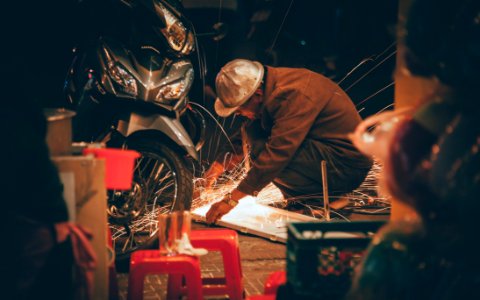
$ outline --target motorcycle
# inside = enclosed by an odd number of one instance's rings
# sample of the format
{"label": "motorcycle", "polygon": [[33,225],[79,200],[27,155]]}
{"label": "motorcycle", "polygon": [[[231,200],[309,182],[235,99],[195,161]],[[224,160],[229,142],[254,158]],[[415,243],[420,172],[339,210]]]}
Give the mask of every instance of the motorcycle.
{"label": "motorcycle", "polygon": [[99,32],[75,49],[75,55],[67,76],[65,87],[67,99],[78,115],[73,119],[73,140],[79,142],[103,142],[109,147],[134,149],[142,155],[136,162],[132,189],[127,191],[109,190],[107,214],[117,261],[126,259],[133,251],[151,246],[157,239],[159,214],[180,210],[190,210],[193,190],[193,163],[200,158],[198,152],[203,144],[205,129],[205,121],[202,114],[189,105],[189,95],[195,75],[195,70],[192,58],[198,48],[192,24],[183,16],[180,2],[171,0],[139,0],[135,1],[118,1],[123,13],[114,16],[108,23],[115,21],[120,25]]}

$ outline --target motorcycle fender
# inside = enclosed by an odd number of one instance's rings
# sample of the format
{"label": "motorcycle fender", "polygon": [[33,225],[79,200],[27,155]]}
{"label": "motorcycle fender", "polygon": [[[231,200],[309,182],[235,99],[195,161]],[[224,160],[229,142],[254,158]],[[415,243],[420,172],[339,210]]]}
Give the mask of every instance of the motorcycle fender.
{"label": "motorcycle fender", "polygon": [[129,121],[127,126],[121,126],[117,129],[125,136],[129,136],[135,132],[147,130],[157,130],[163,133],[180,146],[184,148],[188,154],[198,161],[199,158],[195,146],[179,119],[169,117],[162,115],[150,115],[146,116],[135,113],[131,113]]}

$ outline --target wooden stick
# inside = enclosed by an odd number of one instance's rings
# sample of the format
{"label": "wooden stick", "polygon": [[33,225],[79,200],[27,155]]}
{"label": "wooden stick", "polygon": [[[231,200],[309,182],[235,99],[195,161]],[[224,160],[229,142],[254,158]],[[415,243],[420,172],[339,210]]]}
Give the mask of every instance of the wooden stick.
{"label": "wooden stick", "polygon": [[321,164],[322,180],[323,190],[324,210],[325,217],[326,221],[330,221],[330,208],[328,191],[328,187],[327,172],[326,161],[322,159]]}

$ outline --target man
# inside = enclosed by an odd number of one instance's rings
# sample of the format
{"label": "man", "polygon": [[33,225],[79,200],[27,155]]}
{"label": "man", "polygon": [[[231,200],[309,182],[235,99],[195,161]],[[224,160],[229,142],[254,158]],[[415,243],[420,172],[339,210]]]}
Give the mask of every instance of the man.
{"label": "man", "polygon": [[[224,197],[220,202],[213,204],[206,216],[209,223],[216,221],[235,207],[239,200],[248,195],[255,195],[271,181],[280,189],[286,199],[293,197],[297,199],[303,196],[322,193],[321,161],[325,160],[327,164],[328,187],[332,194],[345,194],[359,186],[366,176],[372,164],[370,160],[357,151],[347,138],[347,134],[353,131],[361,119],[351,100],[345,92],[328,78],[305,69],[264,67],[259,62],[237,59],[226,64],[217,75],[216,82],[217,98],[215,104],[215,112],[223,118],[235,113],[243,116],[249,119],[244,128],[250,148],[252,164],[246,176],[233,191]],[[224,171],[224,165],[215,161],[206,173],[207,187]]]}

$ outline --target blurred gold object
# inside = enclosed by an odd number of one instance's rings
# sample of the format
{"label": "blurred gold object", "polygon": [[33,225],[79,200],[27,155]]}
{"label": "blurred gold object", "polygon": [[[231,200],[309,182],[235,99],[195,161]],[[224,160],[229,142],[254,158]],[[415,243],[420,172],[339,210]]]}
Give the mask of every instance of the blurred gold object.
{"label": "blurred gold object", "polygon": [[72,111],[61,108],[56,109],[44,109],[44,115],[47,121],[47,135],[46,140],[51,156],[71,155],[72,134],[72,119],[76,113]]}

